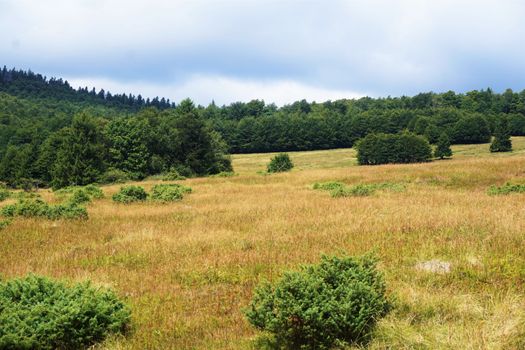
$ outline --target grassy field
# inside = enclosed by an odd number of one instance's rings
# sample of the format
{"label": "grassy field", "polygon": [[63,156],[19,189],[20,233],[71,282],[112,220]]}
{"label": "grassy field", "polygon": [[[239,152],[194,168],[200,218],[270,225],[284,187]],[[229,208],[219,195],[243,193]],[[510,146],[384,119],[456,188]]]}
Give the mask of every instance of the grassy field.
{"label": "grassy field", "polygon": [[[353,149],[289,153],[297,166],[291,173],[272,175],[260,175],[271,154],[236,155],[233,162],[237,176],[226,178],[201,178],[184,181],[195,191],[177,203],[116,205],[109,197],[119,189],[119,185],[104,187],[106,199],[98,200],[88,206],[90,218],[86,221],[50,221],[39,219],[17,219],[0,233],[0,273],[5,279],[30,272],[73,280],[91,279],[95,284],[112,286],[133,308],[133,331],[125,338],[110,339],[101,347],[111,349],[252,349],[257,334],[244,319],[241,311],[250,300],[254,286],[263,279],[276,280],[283,271],[297,268],[300,264],[317,262],[321,254],[361,254],[372,251],[378,255],[396,308],[378,325],[371,349],[525,349],[525,195],[490,196],[486,194],[487,186],[508,182],[525,183],[525,138],[514,138],[515,153],[491,155],[487,145],[456,146],[454,159],[414,165],[357,166]],[[405,184],[405,191],[379,191],[368,197],[332,198],[327,192],[311,190],[312,183],[333,180],[349,184],[386,182]],[[416,264],[434,259],[451,263],[451,272],[442,274],[418,270]],[[157,181],[147,181],[140,184],[149,190]],[[49,191],[41,191],[46,200],[54,197]]]}

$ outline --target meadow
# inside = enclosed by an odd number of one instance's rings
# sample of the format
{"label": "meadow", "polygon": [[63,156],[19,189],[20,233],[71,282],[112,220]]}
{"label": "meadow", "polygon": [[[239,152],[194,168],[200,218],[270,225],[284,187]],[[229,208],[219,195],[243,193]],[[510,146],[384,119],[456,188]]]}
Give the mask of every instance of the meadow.
{"label": "meadow", "polygon": [[[89,219],[84,221],[51,221],[43,219],[16,219],[0,233],[0,275],[5,278],[34,273],[73,281],[92,280],[96,285],[109,286],[128,302],[133,312],[133,328],[127,336],[110,339],[99,347],[107,349],[256,349],[258,334],[245,319],[241,311],[250,301],[254,287],[262,280],[276,281],[284,271],[319,261],[321,254],[358,255],[373,251],[379,258],[395,308],[378,325],[369,349],[525,349],[525,195],[488,196],[487,187],[508,182],[525,183],[525,137],[514,137],[514,153],[490,154],[488,144],[453,146],[453,159],[406,165],[356,166],[355,151],[349,149],[289,153],[296,166],[290,173],[266,175],[261,173],[273,154],[233,155],[234,176],[191,179],[181,182],[194,190],[181,201],[169,204],[151,203],[115,204],[111,197],[121,185],[104,186],[105,198],[88,205]],[[378,191],[369,196],[333,198],[326,192],[311,189],[314,182],[339,181],[349,185],[382,183],[403,184],[403,191]],[[441,273],[418,269],[419,264],[432,260],[450,263],[450,271]],[[57,200],[50,190],[40,190],[43,198],[50,201]],[[138,183],[148,189],[162,181],[150,180]]]}

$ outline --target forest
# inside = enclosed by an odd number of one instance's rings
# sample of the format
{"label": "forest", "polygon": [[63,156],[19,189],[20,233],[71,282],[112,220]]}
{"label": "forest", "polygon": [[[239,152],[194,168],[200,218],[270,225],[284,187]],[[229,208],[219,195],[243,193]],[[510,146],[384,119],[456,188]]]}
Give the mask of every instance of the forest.
{"label": "forest", "polygon": [[435,143],[442,134],[446,134],[453,144],[472,144],[489,142],[501,120],[505,120],[509,133],[514,136],[525,135],[525,90],[518,93],[508,89],[502,93],[496,93],[489,88],[461,93],[450,91],[443,93],[421,93],[412,97],[362,98],[310,103],[304,100],[280,107],[257,100],[218,106],[212,101],[208,106],[197,106],[188,98],[176,104],[164,98],[147,99],[129,94],[112,94],[102,89],[74,88],[65,80],[45,77],[35,72],[3,68],[0,73],[0,180],[14,187],[29,183],[39,186],[61,187],[108,181],[117,173],[137,180],[153,175],[175,170],[188,176],[214,174],[231,170],[229,153],[249,153],[318,150],[353,147],[356,142],[371,133],[395,134],[407,130],[427,138],[430,143]]}

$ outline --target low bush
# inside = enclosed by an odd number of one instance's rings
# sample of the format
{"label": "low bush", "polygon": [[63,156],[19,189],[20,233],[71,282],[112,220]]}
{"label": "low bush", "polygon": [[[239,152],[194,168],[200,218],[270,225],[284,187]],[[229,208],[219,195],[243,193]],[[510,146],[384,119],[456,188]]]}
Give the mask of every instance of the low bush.
{"label": "low bush", "polygon": [[125,203],[129,203],[143,201],[147,200],[147,194],[143,187],[137,186],[129,185],[131,186],[123,186],[118,193],[114,194],[112,198],[115,202]]}
{"label": "low bush", "polygon": [[169,172],[165,173],[162,177],[162,180],[165,181],[172,181],[185,180],[186,178],[186,177],[181,175],[175,168],[171,168]]}
{"label": "low bush", "polygon": [[87,203],[91,202],[91,198],[85,190],[81,189],[76,189],[73,193],[71,197],[67,202],[73,205],[78,205]]}
{"label": "low bush", "polygon": [[6,227],[10,225],[12,220],[10,219],[6,219],[4,220],[0,220],[0,230],[2,230],[6,228]]}
{"label": "low bush", "polygon": [[292,161],[287,153],[280,153],[271,159],[270,163],[267,166],[267,172],[269,173],[273,173],[290,171],[294,166]]}
{"label": "low bush", "polygon": [[[92,199],[99,199],[104,198],[104,194],[102,190],[99,186],[92,184],[84,186],[71,186],[62,188],[53,192],[59,196],[67,196],[69,195],[81,197],[89,197],[89,200],[85,199],[84,198],[85,202],[89,202]],[[79,192],[84,192],[80,195]]]}
{"label": "low bush", "polygon": [[367,184],[360,184],[352,186],[348,186],[342,183],[338,182],[326,182],[322,183],[315,183],[312,189],[329,191],[331,196],[335,198],[341,197],[362,196],[367,196],[372,195],[375,191],[380,190],[387,190],[396,192],[400,192],[405,190],[405,185],[397,183],[389,183]]}
{"label": "low bush", "polygon": [[89,282],[76,284],[71,286],[43,277],[31,275],[7,281],[0,281],[0,349],[84,349],[102,341],[111,334],[124,333],[130,322],[130,310],[111,290],[93,287]]}
{"label": "low bush", "polygon": [[513,184],[508,182],[502,186],[490,186],[487,192],[490,195],[506,195],[512,193],[525,193],[525,184]]}
{"label": "low bush", "polygon": [[111,168],[104,173],[99,177],[98,182],[102,184],[123,183],[124,183],[131,180],[131,175],[128,173],[119,169]]}
{"label": "low bush", "polygon": [[182,199],[186,193],[191,193],[192,191],[191,187],[184,186],[177,184],[159,184],[154,186],[153,186],[151,194],[151,199],[155,201],[164,202],[168,202],[182,200]]}
{"label": "low bush", "polygon": [[313,189],[318,190],[332,191],[337,189],[345,187],[346,185],[340,182],[338,182],[330,181],[332,182],[316,183],[313,185]]}
{"label": "low bush", "polygon": [[0,202],[5,200],[11,196],[11,195],[10,191],[5,188],[0,187]]}
{"label": "low bush", "polygon": [[17,203],[4,206],[1,210],[1,214],[6,217],[15,217],[19,216],[29,218],[46,218],[51,220],[66,219],[87,219],[88,215],[87,210],[83,207],[69,203],[68,204],[50,205],[40,199],[20,199]]}
{"label": "low bush", "polygon": [[304,349],[325,349],[364,341],[368,339],[377,321],[387,313],[391,306],[386,296],[386,289],[383,275],[376,270],[376,260],[369,256],[355,258],[349,257],[331,257],[323,256],[319,265],[303,266],[299,272],[285,272],[283,276],[274,286],[264,283],[257,287],[251,303],[245,312],[248,321],[258,329],[271,333],[274,337],[277,348]]}

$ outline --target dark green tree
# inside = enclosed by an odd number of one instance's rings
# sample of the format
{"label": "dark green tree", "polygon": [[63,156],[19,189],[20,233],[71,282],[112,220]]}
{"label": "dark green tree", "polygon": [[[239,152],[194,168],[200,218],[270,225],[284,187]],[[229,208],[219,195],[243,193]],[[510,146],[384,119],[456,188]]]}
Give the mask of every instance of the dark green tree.
{"label": "dark green tree", "polygon": [[51,171],[52,179],[52,184],[54,188],[59,188],[72,185],[84,185],[95,182],[105,169],[106,149],[100,121],[86,113],[82,113],[74,117],[72,126],[63,131],[63,139],[57,151],[56,158]]}
{"label": "dark green tree", "polygon": [[452,156],[452,151],[450,147],[450,139],[447,133],[443,132],[439,137],[437,141],[436,148],[434,152],[434,157],[442,159],[446,157],[448,157]]}
{"label": "dark green tree", "polygon": [[496,126],[494,138],[490,146],[490,152],[507,152],[512,151],[512,143],[509,132],[508,121],[506,117],[502,117]]}

